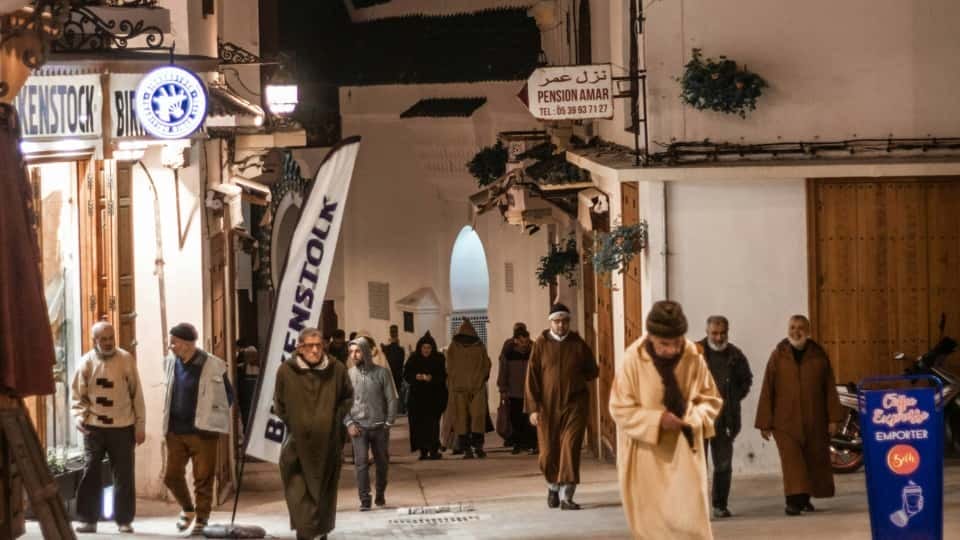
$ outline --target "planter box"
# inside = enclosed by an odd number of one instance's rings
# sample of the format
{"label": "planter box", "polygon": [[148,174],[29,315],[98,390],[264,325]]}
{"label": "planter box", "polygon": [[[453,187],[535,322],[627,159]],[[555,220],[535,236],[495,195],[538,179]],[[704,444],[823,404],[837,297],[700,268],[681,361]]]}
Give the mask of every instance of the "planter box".
{"label": "planter box", "polygon": [[[76,493],[83,475],[83,468],[69,470],[53,476],[57,484],[60,496],[63,501],[66,508],[67,514],[70,519],[76,519]],[[101,465],[102,487],[112,486],[113,478],[111,469],[108,462],[104,460]],[[25,515],[26,519],[36,519],[36,515],[32,511],[30,500],[25,493]]]}

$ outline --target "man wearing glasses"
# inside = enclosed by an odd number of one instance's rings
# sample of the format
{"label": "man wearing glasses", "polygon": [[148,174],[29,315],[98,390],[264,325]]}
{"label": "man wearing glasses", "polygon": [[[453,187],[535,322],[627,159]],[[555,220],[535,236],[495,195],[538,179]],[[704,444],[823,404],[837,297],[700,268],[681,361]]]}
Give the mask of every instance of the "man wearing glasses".
{"label": "man wearing glasses", "polygon": [[298,539],[317,538],[325,540],[328,533],[334,529],[337,500],[337,491],[342,460],[342,450],[346,437],[343,421],[353,404],[353,389],[344,364],[327,355],[321,330],[309,327],[300,333],[296,354],[281,365],[276,376],[274,403],[274,412],[287,426],[287,437],[282,447],[279,465],[292,528],[296,530]]}

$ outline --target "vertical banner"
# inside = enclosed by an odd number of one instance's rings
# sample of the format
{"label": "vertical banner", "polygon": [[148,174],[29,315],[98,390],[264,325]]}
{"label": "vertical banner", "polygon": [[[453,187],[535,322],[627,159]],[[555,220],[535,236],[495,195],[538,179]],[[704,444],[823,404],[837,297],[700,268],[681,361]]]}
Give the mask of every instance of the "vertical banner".
{"label": "vertical banner", "polygon": [[910,386],[902,389],[862,390],[860,395],[862,432],[866,462],[866,478],[873,540],[904,539],[942,540],[943,533],[943,413],[936,405],[938,388]]}
{"label": "vertical banner", "polygon": [[294,231],[277,293],[267,350],[261,371],[261,381],[252,410],[253,416],[245,454],[277,464],[286,432],[286,425],[271,411],[277,371],[280,365],[294,353],[299,332],[307,327],[318,327],[326,288],[331,270],[350,184],[359,147],[360,137],[351,137],[343,141],[331,150],[321,165],[303,207],[300,219]]}

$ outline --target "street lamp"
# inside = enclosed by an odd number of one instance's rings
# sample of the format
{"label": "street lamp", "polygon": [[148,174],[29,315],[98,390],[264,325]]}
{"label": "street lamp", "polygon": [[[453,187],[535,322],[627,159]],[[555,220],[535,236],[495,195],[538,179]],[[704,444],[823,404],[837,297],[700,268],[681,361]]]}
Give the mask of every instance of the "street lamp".
{"label": "street lamp", "polygon": [[265,98],[267,107],[272,114],[279,115],[287,115],[292,113],[295,109],[298,103],[299,94],[297,85],[288,83],[285,81],[270,81],[265,88]]}

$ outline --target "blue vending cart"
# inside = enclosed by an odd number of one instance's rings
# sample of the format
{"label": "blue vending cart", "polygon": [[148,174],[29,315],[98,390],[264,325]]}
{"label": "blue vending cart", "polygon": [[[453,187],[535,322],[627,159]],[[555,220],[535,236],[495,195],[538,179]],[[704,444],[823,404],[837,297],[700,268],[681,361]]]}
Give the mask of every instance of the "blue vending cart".
{"label": "blue vending cart", "polygon": [[[943,431],[942,384],[937,379],[927,376],[864,378],[859,387],[860,420],[865,454],[866,478],[872,535],[873,540],[943,540]],[[934,386],[922,386],[917,383],[931,381]],[[885,388],[870,389],[879,385]]]}

